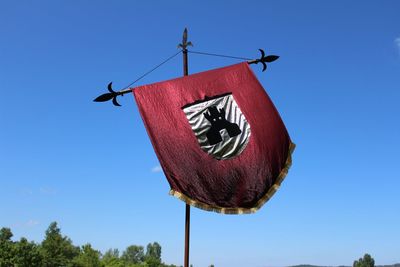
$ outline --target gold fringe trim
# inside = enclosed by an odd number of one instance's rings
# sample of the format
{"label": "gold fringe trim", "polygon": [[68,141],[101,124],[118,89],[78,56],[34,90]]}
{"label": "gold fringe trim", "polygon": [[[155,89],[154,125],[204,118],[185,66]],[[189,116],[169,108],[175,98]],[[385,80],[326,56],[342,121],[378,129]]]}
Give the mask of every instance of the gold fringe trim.
{"label": "gold fringe trim", "polygon": [[224,214],[247,214],[254,213],[260,209],[275,193],[279,188],[288,173],[289,169],[292,164],[292,154],[296,146],[292,141],[289,146],[289,151],[288,156],[286,160],[284,168],[281,171],[276,181],[264,196],[258,201],[254,207],[250,208],[228,208],[217,206],[210,205],[194,200],[180,192],[176,191],[172,189],[170,190],[169,194],[183,201],[189,205],[208,211],[211,211]]}

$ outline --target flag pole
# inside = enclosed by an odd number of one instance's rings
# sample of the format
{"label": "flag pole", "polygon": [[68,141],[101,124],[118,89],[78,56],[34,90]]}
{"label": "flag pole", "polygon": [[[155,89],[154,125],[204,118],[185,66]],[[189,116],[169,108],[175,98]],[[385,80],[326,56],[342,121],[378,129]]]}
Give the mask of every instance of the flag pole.
{"label": "flag pole", "polygon": [[[190,241],[189,243],[190,237],[190,205],[186,203],[185,216],[185,234],[184,263],[184,267],[189,267],[189,247]],[[192,46],[192,43],[187,41],[187,28],[185,28],[183,34],[182,43],[178,45],[178,48],[182,48],[183,62],[183,75],[186,76],[188,75],[188,53],[187,46]]]}

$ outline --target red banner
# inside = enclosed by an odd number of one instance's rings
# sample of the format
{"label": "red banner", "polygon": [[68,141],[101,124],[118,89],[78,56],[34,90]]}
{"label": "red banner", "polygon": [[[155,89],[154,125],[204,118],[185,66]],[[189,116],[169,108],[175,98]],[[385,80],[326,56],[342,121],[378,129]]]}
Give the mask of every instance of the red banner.
{"label": "red banner", "polygon": [[276,109],[247,63],[241,63],[235,65],[191,75],[180,78],[134,88],[133,93],[149,136],[164,172],[171,187],[171,194],[191,205],[206,210],[230,214],[252,213],[256,211],[275,193],[286,175],[291,163],[291,156],[294,146]]}

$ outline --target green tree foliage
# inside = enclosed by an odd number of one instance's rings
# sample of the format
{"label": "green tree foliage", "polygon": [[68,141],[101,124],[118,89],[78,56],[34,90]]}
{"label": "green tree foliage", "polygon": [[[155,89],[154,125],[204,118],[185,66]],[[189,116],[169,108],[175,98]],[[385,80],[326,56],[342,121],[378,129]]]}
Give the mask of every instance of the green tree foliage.
{"label": "green tree foliage", "polygon": [[15,243],[14,246],[14,255],[13,262],[14,266],[42,266],[42,256],[40,252],[39,246],[33,242],[29,242],[26,238],[21,238],[20,241]]}
{"label": "green tree foliage", "polygon": [[149,243],[147,246],[146,252],[146,256],[149,257],[156,259],[161,260],[161,246],[156,242],[153,243]]}
{"label": "green tree foliage", "polygon": [[118,249],[109,249],[109,250],[105,252],[102,258],[102,262],[105,267],[125,267],[124,261],[121,259],[119,254],[120,254]]}
{"label": "green tree foliage", "polygon": [[13,235],[10,228],[1,228],[0,231],[0,241],[11,241],[11,239]]}
{"label": "green tree foliage", "polygon": [[41,242],[41,252],[43,259],[43,267],[57,267],[72,266],[72,260],[77,256],[78,256],[80,251],[78,247],[73,246],[72,241],[67,237],[61,235],[61,231],[58,227],[56,222],[52,222],[46,231],[45,235],[45,239]]}
{"label": "green tree foliage", "polygon": [[79,255],[74,258],[72,262],[74,267],[102,267],[103,265],[100,260],[101,254],[99,251],[93,249],[91,245],[87,244],[81,247],[83,248],[80,251]]}
{"label": "green tree foliage", "polygon": [[368,254],[365,254],[363,257],[358,260],[355,260],[353,264],[353,267],[373,267],[375,266],[375,262],[373,258]]}
{"label": "green tree foliage", "polygon": [[149,267],[160,267],[165,265],[161,265],[161,261],[157,259],[150,257],[146,257],[145,260],[146,267],[148,266]]}
{"label": "green tree foliage", "polygon": [[12,241],[13,234],[9,228],[0,228],[0,267],[179,267],[175,265],[169,265],[162,263],[161,256],[161,246],[158,242],[149,243],[146,248],[146,253],[143,246],[131,245],[120,255],[118,249],[111,249],[105,252],[103,256],[89,244],[84,245],[80,248],[73,245],[72,241],[68,237],[61,234],[61,231],[56,222],[52,222],[49,226],[45,233],[45,239],[39,244],[29,242],[25,237],[16,242]]}
{"label": "green tree foliage", "polygon": [[143,246],[131,245],[130,247],[129,245],[123,253],[121,257],[123,261],[129,264],[131,263],[134,264],[142,263],[144,259],[144,250]]}
{"label": "green tree foliage", "polygon": [[117,249],[110,249],[106,251],[103,256],[103,259],[112,258],[119,258],[119,250]]}
{"label": "green tree foliage", "polygon": [[145,261],[149,267],[156,267],[160,266],[161,262],[161,246],[156,242],[152,243],[149,243],[147,246],[146,250]]}
{"label": "green tree foliage", "polygon": [[11,266],[13,265],[14,251],[14,244],[12,240],[11,239],[13,235],[10,229],[11,228],[1,228],[0,231],[0,267],[6,267]]}

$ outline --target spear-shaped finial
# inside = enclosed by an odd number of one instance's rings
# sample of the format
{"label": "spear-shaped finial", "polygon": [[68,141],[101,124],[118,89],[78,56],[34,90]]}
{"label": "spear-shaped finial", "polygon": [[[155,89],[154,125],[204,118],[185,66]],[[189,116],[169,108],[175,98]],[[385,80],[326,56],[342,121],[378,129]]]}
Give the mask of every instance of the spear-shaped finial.
{"label": "spear-shaped finial", "polygon": [[178,48],[182,48],[183,51],[186,51],[187,50],[187,46],[193,46],[192,42],[189,41],[188,43],[187,39],[188,33],[187,28],[185,28],[183,34],[182,43],[178,45]]}
{"label": "spear-shaped finial", "polygon": [[108,101],[112,99],[112,103],[116,106],[121,106],[117,101],[117,96],[122,95],[131,90],[128,90],[116,92],[112,89],[112,82],[110,82],[107,87],[109,92],[101,95],[95,99],[94,98],[94,102],[103,102]]}
{"label": "spear-shaped finial", "polygon": [[279,57],[280,56],[272,55],[265,56],[265,54],[264,50],[260,49],[259,50],[261,54],[261,55],[259,59],[253,60],[248,61],[249,64],[256,64],[261,63],[263,66],[263,73],[267,68],[267,64],[265,63],[269,63],[274,61],[278,59]]}

